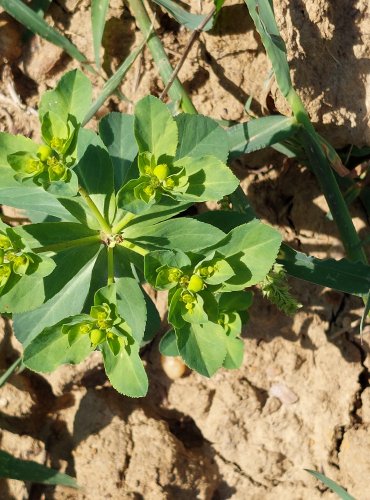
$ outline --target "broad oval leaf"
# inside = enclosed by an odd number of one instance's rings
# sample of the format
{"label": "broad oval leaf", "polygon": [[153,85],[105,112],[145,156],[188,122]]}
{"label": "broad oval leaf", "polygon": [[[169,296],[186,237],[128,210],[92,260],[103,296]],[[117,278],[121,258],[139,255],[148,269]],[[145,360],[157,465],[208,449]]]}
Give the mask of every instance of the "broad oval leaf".
{"label": "broad oval leaf", "polygon": [[182,328],[176,330],[177,345],[180,354],[188,366],[206,377],[211,377],[223,364],[226,354],[226,336],[221,326],[214,323],[208,322],[204,324],[187,324]]}
{"label": "broad oval leaf", "polygon": [[104,365],[106,373],[113,387],[120,393],[134,398],[143,397],[147,394],[148,386],[148,379],[142,362],[139,355],[139,349],[136,343],[127,348],[121,347],[120,352],[115,356],[105,342],[102,347],[102,352],[104,360]]}
{"label": "broad oval leaf", "polygon": [[146,305],[143,293],[138,283],[134,278],[126,277],[116,278],[117,306],[118,313],[126,320],[132,331],[132,335],[139,345],[143,338],[145,330],[147,318],[147,314]]}
{"label": "broad oval leaf", "polygon": [[179,143],[176,155],[176,160],[187,156],[192,158],[207,156],[213,156],[226,163],[228,156],[229,149],[228,144],[228,138],[225,130],[219,126],[217,122],[208,117],[200,115],[193,115],[182,113],[175,117],[179,133]]}
{"label": "broad oval leaf", "polygon": [[152,152],[157,160],[163,155],[171,156],[175,156],[178,142],[178,132],[176,123],[165,104],[153,96],[147,96],[142,99],[136,104],[134,125],[135,135],[139,150],[139,152]]}

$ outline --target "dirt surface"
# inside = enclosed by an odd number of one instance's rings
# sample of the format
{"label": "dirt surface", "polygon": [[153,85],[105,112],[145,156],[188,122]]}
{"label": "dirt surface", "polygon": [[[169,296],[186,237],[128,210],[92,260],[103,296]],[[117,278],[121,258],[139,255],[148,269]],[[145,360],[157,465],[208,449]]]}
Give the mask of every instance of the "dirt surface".
{"label": "dirt surface", "polygon": [[[256,288],[250,323],[244,333],[245,359],[240,371],[221,371],[210,381],[193,372],[173,381],[163,372],[157,342],[145,348],[144,358],[150,379],[150,392],[145,399],[133,400],[118,395],[107,383],[98,352],[79,367],[64,367],[45,377],[25,370],[0,389],[0,448],[24,459],[35,460],[76,476],[83,489],[79,492],[59,487],[53,488],[0,479],[0,498],[19,500],[29,498],[95,500],[108,499],[301,500],[337,498],[302,469],[317,469],[343,485],[358,500],[370,499],[368,480],[370,472],[370,437],[369,336],[360,344],[355,323],[361,315],[361,300],[291,279],[293,291],[304,307],[291,320],[263,300]],[[370,143],[368,124],[369,99],[368,88],[369,21],[365,0],[353,1],[289,2],[285,0],[275,8],[287,44],[293,79],[321,132],[337,146]],[[237,120],[247,119],[243,107],[249,95],[253,95],[252,110],[258,114],[267,113],[276,88],[264,85],[270,68],[258,37],[241,2],[228,1],[214,32],[202,36],[194,47],[180,75],[200,112],[214,117]],[[321,257],[343,257],[343,249],[334,226],[326,216],[328,208],[310,172],[270,152],[244,157],[233,166],[260,218],[280,229],[284,239],[302,251]],[[0,21],[0,50],[3,59],[0,89],[0,129],[39,138],[38,123],[35,111],[40,93],[53,86],[65,70],[78,66],[57,48],[34,37],[25,41],[19,27],[3,15]],[[142,38],[128,9],[118,0],[112,0],[104,43],[104,67],[109,75]],[[88,13],[90,1],[55,0],[47,19],[64,30],[87,57],[93,59]],[[147,49],[121,87],[122,92],[132,101],[149,92],[157,95],[163,87],[154,67]],[[189,35],[158,9],[155,23],[175,64]],[[8,321],[3,320],[0,341],[0,370],[5,370],[20,351]],[[99,114],[112,110],[130,111],[132,104],[111,97]],[[354,206],[355,225],[361,234],[366,222],[360,206]],[[94,91],[97,95],[104,80],[94,77]],[[284,103],[276,98],[275,107],[284,111]],[[157,299],[162,312],[164,296]],[[199,2],[194,0],[192,6],[195,12]]]}

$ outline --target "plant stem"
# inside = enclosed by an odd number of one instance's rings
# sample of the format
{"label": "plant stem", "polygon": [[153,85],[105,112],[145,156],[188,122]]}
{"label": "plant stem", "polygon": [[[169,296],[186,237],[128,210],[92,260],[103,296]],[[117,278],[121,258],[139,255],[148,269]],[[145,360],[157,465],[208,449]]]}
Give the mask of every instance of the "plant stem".
{"label": "plant stem", "polygon": [[[152,32],[152,24],[145,8],[142,0],[128,0],[130,9],[136,20],[136,22],[144,37],[148,39],[147,44],[150,51],[156,64],[161,77],[166,85],[169,81],[173,73],[173,69],[161,42],[154,30]],[[192,102],[178,78],[175,78],[172,85],[169,90],[169,95],[174,102],[180,99],[181,106],[184,112],[195,114],[196,110]]]}
{"label": "plant stem", "polygon": [[76,247],[89,245],[95,243],[102,242],[101,238],[99,234],[81,238],[63,242],[44,246],[42,247],[33,248],[32,250],[34,253],[55,252],[61,251],[72,248]]}
{"label": "plant stem", "polygon": [[189,39],[180,60],[176,66],[170,78],[160,96],[160,98],[162,101],[169,92],[171,87],[184,63],[192,47],[195,42],[199,37],[203,29],[213,16],[216,12],[216,8],[214,5],[209,13],[195,30],[194,30]]}
{"label": "plant stem", "polygon": [[136,217],[136,215],[129,212],[127,212],[121,220],[116,224],[112,227],[112,234],[116,234],[120,232],[130,221]]}
{"label": "plant stem", "polygon": [[109,247],[108,245],[107,250],[108,272],[108,282],[107,280],[108,285],[113,284],[114,282],[114,251],[113,247]]}
{"label": "plant stem", "polygon": [[80,187],[79,187],[78,191],[82,197],[86,202],[92,213],[103,231],[108,234],[111,234],[111,229],[109,225],[102,215],[92,199],[91,199],[89,195],[84,188]]}
{"label": "plant stem", "polygon": [[124,247],[137,253],[143,256],[147,255],[149,252],[149,251],[140,246],[126,240],[122,241],[124,242],[119,243],[119,245]]}

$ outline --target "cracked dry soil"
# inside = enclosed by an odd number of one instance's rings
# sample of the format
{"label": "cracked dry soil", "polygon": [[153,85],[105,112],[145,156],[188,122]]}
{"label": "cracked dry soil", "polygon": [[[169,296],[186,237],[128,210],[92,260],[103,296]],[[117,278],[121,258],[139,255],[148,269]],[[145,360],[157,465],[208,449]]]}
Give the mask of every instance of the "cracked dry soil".
{"label": "cracked dry soil", "polygon": [[[337,498],[302,469],[317,469],[343,485],[358,500],[370,499],[370,437],[369,336],[361,343],[353,325],[361,315],[361,300],[292,279],[293,291],[304,306],[294,318],[286,318],[256,292],[250,322],[244,333],[245,357],[241,370],[218,373],[211,381],[193,373],[171,382],[162,370],[156,342],[145,349],[144,356],[150,379],[150,392],[146,399],[130,400],[115,393],[107,382],[97,353],[79,367],[64,367],[45,377],[26,371],[13,377],[0,391],[0,448],[24,459],[35,460],[76,476],[83,489],[77,492],[64,488],[0,480],[0,499],[45,499],[246,500],[308,500]],[[337,146],[368,143],[368,68],[368,25],[365,1],[299,2],[285,0],[276,6],[278,20],[287,43],[294,81],[321,132]],[[229,0],[214,32],[203,35],[193,48],[180,75],[200,112],[219,118],[244,120],[243,107],[249,95],[253,95],[252,108],[257,114],[268,113],[275,87],[268,96],[263,84],[270,67],[241,1]],[[280,229],[285,240],[300,250],[321,257],[342,258],[343,249],[333,224],[325,217],[328,208],[309,170],[282,159],[277,153],[265,152],[247,156],[233,166],[260,218]],[[36,37],[23,41],[21,27],[1,13],[0,46],[2,81],[0,85],[0,129],[38,138],[38,121],[25,107],[36,108],[40,93],[53,86],[65,71],[78,66],[58,49]],[[120,0],[111,0],[104,42],[104,68],[109,74],[141,38],[128,9]],[[65,31],[76,45],[92,60],[92,44],[88,17],[89,0],[54,0],[47,20]],[[134,101],[149,92],[158,95],[163,87],[149,55],[145,50],[140,68],[138,63],[122,86],[122,92]],[[189,35],[158,9],[156,26],[175,64]],[[0,341],[0,370],[6,370],[21,348],[11,335],[11,324],[3,320]],[[130,105],[111,97],[99,114],[113,110],[130,111]],[[353,205],[355,226],[362,235],[367,222],[361,206]],[[337,14],[344,7],[352,24],[344,26]],[[330,56],[322,69],[322,51],[330,51]],[[11,88],[20,96],[21,106],[11,98]],[[96,95],[104,83],[97,78],[94,82]],[[276,97],[275,105],[284,112],[284,105]],[[163,296],[157,296],[158,305],[163,312]],[[348,37],[352,42],[342,51]],[[199,2],[194,0],[190,3],[195,9]]]}

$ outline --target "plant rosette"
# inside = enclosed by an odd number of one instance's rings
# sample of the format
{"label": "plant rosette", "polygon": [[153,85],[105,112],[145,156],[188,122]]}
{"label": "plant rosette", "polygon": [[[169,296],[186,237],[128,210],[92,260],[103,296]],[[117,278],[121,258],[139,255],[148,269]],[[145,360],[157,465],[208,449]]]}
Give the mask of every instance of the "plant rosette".
{"label": "plant rosette", "polygon": [[0,228],[0,311],[13,314],[14,333],[24,347],[24,362],[31,370],[48,372],[65,363],[78,364],[96,349],[102,353],[107,376],[118,392],[134,397],[145,396],[148,384],[139,349],[152,340],[159,330],[160,318],[157,309],[142,286],[146,280],[152,287],[169,291],[169,319],[173,326],[171,342],[188,366],[208,377],[221,367],[234,368],[241,365],[243,344],[239,337],[251,301],[233,302],[233,296],[251,297],[243,290],[263,281],[275,263],[281,242],[280,232],[256,220],[247,222],[227,211],[222,224],[217,214],[210,212],[207,219],[187,217],[184,212],[193,202],[219,200],[232,193],[238,186],[238,181],[226,164],[228,153],[227,133],[213,120],[204,116],[183,114],[173,117],[165,104],[150,95],[137,102],[133,116],[121,113],[110,113],[101,120],[98,133],[80,127],[91,106],[91,82],[79,71],[75,70],[64,75],[55,88],[42,96],[39,111],[44,144],[40,146],[27,138],[0,132],[0,202],[26,211],[32,223],[11,229],[4,224]]}

